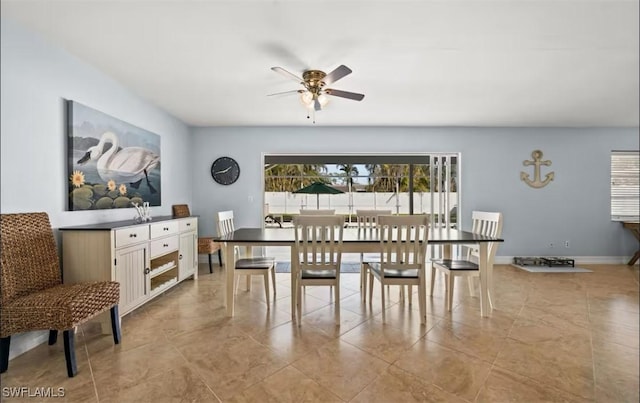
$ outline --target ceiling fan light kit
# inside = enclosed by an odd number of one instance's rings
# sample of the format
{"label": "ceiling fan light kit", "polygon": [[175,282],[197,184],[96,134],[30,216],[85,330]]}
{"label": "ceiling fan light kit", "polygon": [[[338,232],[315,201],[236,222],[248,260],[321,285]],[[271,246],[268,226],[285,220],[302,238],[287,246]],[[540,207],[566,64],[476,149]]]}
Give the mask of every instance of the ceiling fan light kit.
{"label": "ceiling fan light kit", "polygon": [[[310,109],[314,108],[315,99],[314,98],[314,94],[309,91],[305,91],[301,93],[301,101],[305,107]],[[317,99],[321,106],[324,107],[329,101],[328,97],[323,93],[319,95],[318,94]]]}
{"label": "ceiling fan light kit", "polygon": [[[301,78],[280,67],[271,67],[272,70],[294,80],[304,87],[304,90],[295,90],[271,94],[269,96],[299,93],[301,101],[306,108],[311,111],[313,118],[313,123],[315,123],[315,112],[321,110],[328,103],[329,99],[326,95],[360,101],[364,98],[364,94],[355,93],[351,92],[327,88],[325,86],[339,80],[353,71],[342,64],[329,74],[319,70],[308,70],[304,71]],[[311,118],[308,113],[307,118]]]}

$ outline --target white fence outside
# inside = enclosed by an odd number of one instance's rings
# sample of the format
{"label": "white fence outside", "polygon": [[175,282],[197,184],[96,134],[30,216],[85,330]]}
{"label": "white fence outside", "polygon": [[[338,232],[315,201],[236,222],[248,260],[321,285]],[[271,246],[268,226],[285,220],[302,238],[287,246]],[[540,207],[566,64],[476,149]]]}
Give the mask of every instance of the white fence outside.
{"label": "white fence outside", "polygon": [[[317,209],[317,199],[319,202],[319,209],[335,209],[337,214],[355,214],[356,209],[366,209],[391,210],[395,213],[404,214],[409,214],[409,193],[396,194],[391,192],[358,192],[328,195],[320,195],[318,200],[316,194],[294,194],[290,192],[265,192],[265,213],[276,214],[298,214],[301,209]],[[430,192],[414,193],[414,213],[419,214],[423,213],[427,214],[433,211],[440,211],[440,193],[433,193],[434,209],[431,208],[431,193]],[[458,204],[457,193],[449,192],[449,212]]]}

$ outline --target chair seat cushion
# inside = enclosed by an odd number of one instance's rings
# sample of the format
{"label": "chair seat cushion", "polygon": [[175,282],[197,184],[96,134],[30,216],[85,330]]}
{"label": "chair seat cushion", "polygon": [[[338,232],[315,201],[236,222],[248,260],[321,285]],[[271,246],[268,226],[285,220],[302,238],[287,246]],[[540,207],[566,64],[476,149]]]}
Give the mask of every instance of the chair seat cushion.
{"label": "chair seat cushion", "polygon": [[114,306],[119,303],[119,283],[108,281],[73,284],[62,284],[17,298],[9,303],[2,306],[1,315],[2,337],[21,332],[44,329],[63,330],[70,329],[88,320],[97,314]]}
{"label": "chair seat cushion", "polygon": [[264,269],[266,270],[269,269],[275,265],[275,258],[269,257],[255,257],[253,258],[243,258],[236,261],[235,269]]}
{"label": "chair seat cushion", "polygon": [[[404,270],[390,269],[384,269],[384,278],[418,278],[418,269],[408,269]],[[368,263],[370,270],[381,276],[381,263],[372,262]]]}
{"label": "chair seat cushion", "polygon": [[336,279],[336,270],[301,270],[301,279]]}
{"label": "chair seat cushion", "polygon": [[464,260],[440,259],[442,260],[432,260],[433,264],[449,270],[456,271],[479,271],[479,266],[475,263],[470,261]]}
{"label": "chair seat cushion", "polygon": [[198,254],[211,254],[221,249],[221,243],[217,242],[211,237],[205,237],[201,238],[198,238]]}

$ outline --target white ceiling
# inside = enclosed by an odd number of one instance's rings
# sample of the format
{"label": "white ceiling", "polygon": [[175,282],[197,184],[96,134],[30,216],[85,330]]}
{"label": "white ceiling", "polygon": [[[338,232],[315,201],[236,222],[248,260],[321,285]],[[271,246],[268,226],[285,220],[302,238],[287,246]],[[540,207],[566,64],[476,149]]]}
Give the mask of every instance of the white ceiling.
{"label": "white ceiling", "polygon": [[278,65],[300,76],[305,69],[319,69],[328,72],[343,63],[354,71],[330,87],[367,94],[362,103],[333,97],[325,109],[316,115],[317,125],[396,126],[602,126],[635,127],[639,125],[639,9],[637,0],[538,0],[346,1],[146,0],[128,1],[2,0],[1,17],[16,20],[122,83],[143,98],[192,126],[311,125],[297,96],[269,97],[265,95],[299,88],[295,82],[269,69]]}

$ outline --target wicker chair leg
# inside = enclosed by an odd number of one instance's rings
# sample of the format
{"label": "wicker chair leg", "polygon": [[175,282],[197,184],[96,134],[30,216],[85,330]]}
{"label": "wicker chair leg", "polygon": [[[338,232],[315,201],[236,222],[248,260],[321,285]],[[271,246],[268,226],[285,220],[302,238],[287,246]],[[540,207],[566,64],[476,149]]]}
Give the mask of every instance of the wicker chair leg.
{"label": "wicker chair leg", "polygon": [[74,328],[67,330],[63,330],[64,348],[65,355],[68,377],[74,377],[77,373],[77,367],[75,351],[74,332]]}
{"label": "wicker chair leg", "polygon": [[10,342],[11,336],[6,336],[8,337],[0,338],[0,373],[5,373],[8,368],[9,354],[10,346]]}
{"label": "wicker chair leg", "polygon": [[49,334],[48,345],[55,345],[57,341],[58,331],[56,330],[50,330]]}
{"label": "wicker chair leg", "polygon": [[118,310],[118,306],[117,304],[112,307],[110,311],[111,315],[111,320],[112,330],[114,342],[115,344],[119,344],[121,340],[121,336],[120,321]]}
{"label": "wicker chair leg", "polygon": [[212,254],[210,253],[208,254],[208,258],[210,273],[213,273],[212,264]]}
{"label": "wicker chair leg", "polygon": [[218,251],[218,258],[220,267],[222,267],[222,251],[220,248]]}

